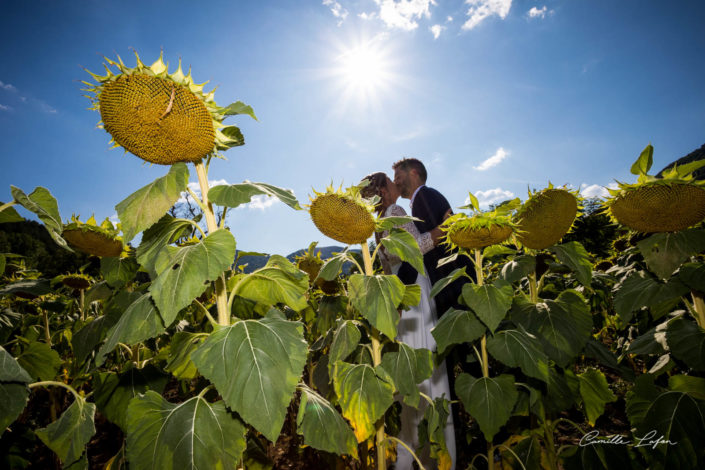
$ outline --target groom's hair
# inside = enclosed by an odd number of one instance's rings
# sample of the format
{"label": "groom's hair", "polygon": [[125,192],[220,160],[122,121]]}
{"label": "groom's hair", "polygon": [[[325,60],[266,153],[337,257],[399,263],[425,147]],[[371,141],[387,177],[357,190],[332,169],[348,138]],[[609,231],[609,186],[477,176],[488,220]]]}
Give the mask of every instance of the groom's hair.
{"label": "groom's hair", "polygon": [[407,158],[405,157],[398,161],[393,164],[392,167],[393,170],[397,170],[398,168],[405,171],[415,170],[419,176],[423,184],[425,184],[427,179],[427,173],[425,168],[422,162],[415,158]]}

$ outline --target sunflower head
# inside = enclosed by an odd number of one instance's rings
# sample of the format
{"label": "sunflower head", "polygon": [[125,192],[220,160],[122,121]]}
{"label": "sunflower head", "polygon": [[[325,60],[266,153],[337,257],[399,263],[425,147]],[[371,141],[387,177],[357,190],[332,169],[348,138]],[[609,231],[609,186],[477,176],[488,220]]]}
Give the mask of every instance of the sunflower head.
{"label": "sunflower head", "polygon": [[360,186],[353,186],[343,191],[341,187],[336,190],[332,186],[328,186],[323,194],[314,190],[314,197],[310,197],[311,204],[307,207],[312,219],[317,228],[325,235],[340,242],[348,244],[364,244],[375,231],[374,201],[370,201],[362,197],[360,193]]}
{"label": "sunflower head", "polygon": [[61,282],[66,286],[74,289],[83,290],[87,289],[91,284],[91,278],[84,274],[81,273],[77,274],[71,274],[65,275],[61,277]]}
{"label": "sunflower head", "polygon": [[705,159],[674,167],[664,172],[661,179],[647,174],[652,164],[653,147],[648,145],[631,168],[632,173],[638,175],[638,181],[634,184],[618,182],[618,189],[609,189],[610,196],[604,203],[612,220],[638,232],[647,233],[680,231],[697,224],[705,218],[705,181],[695,181],[692,172],[705,165]]}
{"label": "sunflower head", "polygon": [[518,228],[516,238],[519,243],[530,249],[544,249],[558,242],[570,229],[576,217],[579,206],[579,199],[578,192],[569,190],[565,187],[555,189],[550,182],[548,188],[535,192],[529,192],[529,198],[517,212],[514,219]]}
{"label": "sunflower head", "polygon": [[320,252],[315,252],[315,247],[317,246],[317,242],[310,243],[310,245],[306,253],[296,257],[296,267],[308,274],[310,285],[315,285],[321,289],[324,293],[329,294],[337,292],[339,286],[337,281],[335,280],[328,281],[318,277],[320,270],[324,264]]}
{"label": "sunflower head", "polygon": [[93,216],[85,222],[81,222],[78,217],[72,216],[71,222],[65,225],[61,236],[73,247],[88,254],[101,257],[116,257],[121,255],[124,249],[122,239],[118,235],[120,226],[116,227],[106,218],[101,225],[97,225]]}
{"label": "sunflower head", "polygon": [[221,150],[245,144],[240,130],[235,126],[224,126],[222,122],[226,116],[236,114],[247,114],[256,119],[252,109],[239,101],[223,109],[214,102],[214,90],[204,94],[205,83],[197,84],[193,81],[190,70],[187,76],[183,73],[180,60],[176,71],[169,74],[168,65],[164,63],[162,55],[150,66],[145,65],[136,53],[136,67],[128,68],[119,57],[117,62],[107,58],[104,66],[107,74],[102,76],[89,72],[97,83],[83,82],[95,109],[101,113],[101,127],[111,134],[114,147],[119,146],[148,162],[166,165],[181,162],[196,162]]}
{"label": "sunflower head", "polygon": [[461,213],[455,214],[444,221],[442,228],[446,233],[443,243],[455,248],[460,248],[468,250],[485,248],[485,247],[506,242],[514,231],[515,225],[511,219],[511,215],[521,202],[517,199],[506,201],[498,206],[493,211],[482,212],[475,196],[469,193],[470,204],[460,209],[471,209],[474,214],[468,215]]}

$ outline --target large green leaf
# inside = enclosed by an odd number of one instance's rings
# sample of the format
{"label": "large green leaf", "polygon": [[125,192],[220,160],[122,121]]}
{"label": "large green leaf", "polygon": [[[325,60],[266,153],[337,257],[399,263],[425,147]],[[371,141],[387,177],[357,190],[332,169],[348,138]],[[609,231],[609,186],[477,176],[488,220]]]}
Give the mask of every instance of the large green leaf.
{"label": "large green leaf", "polygon": [[513,376],[504,374],[494,378],[488,377],[476,378],[463,372],[456,378],[455,390],[466,410],[477,422],[487,441],[491,441],[493,437],[508,420],[519,394],[514,385],[515,380]]}
{"label": "large green leaf", "polygon": [[381,366],[392,378],[397,389],[404,397],[404,402],[415,408],[418,407],[420,396],[417,385],[432,376],[434,366],[431,351],[422,348],[418,349],[413,348],[404,343],[400,343],[398,352],[388,352],[383,355]]}
{"label": "large green leaf", "polygon": [[404,297],[405,287],[398,277],[391,275],[384,275],[366,276],[359,274],[352,274],[349,279],[349,294],[351,302],[372,325],[393,340],[397,334],[397,327],[400,317],[397,309]]}
{"label": "large green leaf", "polygon": [[29,373],[29,375],[40,380],[54,380],[61,366],[62,362],[61,358],[57,352],[50,347],[47,343],[39,342],[31,342],[18,357],[17,361],[21,367]]}
{"label": "large green leaf", "polygon": [[306,274],[299,270],[287,259],[279,255],[272,255],[264,267],[242,277],[234,288],[235,293],[242,297],[269,305],[283,303],[297,311],[305,309],[308,305],[305,294],[309,286]]}
{"label": "large green leaf", "polygon": [[592,329],[592,318],[588,307],[581,295],[571,289],[562,292],[556,300],[549,300],[535,304],[522,300],[517,301],[512,310],[512,320],[524,327],[526,331],[538,337],[542,343],[544,352],[560,366],[565,367],[571,359],[578,355],[589,339]]}
{"label": "large green leaf", "polygon": [[521,255],[515,257],[504,265],[501,270],[501,277],[508,282],[512,283],[520,280],[536,270],[536,257],[529,255]]}
{"label": "large green leaf", "polygon": [[252,197],[256,195],[265,195],[269,197],[274,197],[291,207],[297,210],[301,210],[302,208],[291,190],[281,188],[265,183],[255,183],[247,182],[239,184],[215,186],[209,190],[208,195],[210,201],[218,205],[234,208],[250,202]]}
{"label": "large green leaf", "polygon": [[705,229],[690,229],[674,233],[658,233],[638,242],[637,246],[650,270],[663,279],[668,279],[675,270],[685,261],[695,254],[705,251]]}
{"label": "large green leaf", "polygon": [[425,274],[425,270],[423,262],[423,256],[419,248],[416,240],[410,233],[405,230],[395,228],[390,231],[389,235],[381,239],[380,242],[387,252],[398,257],[403,261],[410,263],[420,274]]}
{"label": "large green leaf", "polygon": [[705,400],[705,378],[685,375],[674,375],[669,377],[669,390],[684,392],[699,400]]}
{"label": "large green leaf", "polygon": [[235,239],[229,231],[223,229],[212,232],[197,244],[181,247],[166,246],[160,253],[155,265],[158,276],[151,285],[149,289],[166,325],[171,324],[180,310],[187,306],[208,287],[206,282],[214,280],[233,263],[236,249]]}
{"label": "large green leaf", "polygon": [[617,398],[609,388],[605,377],[603,373],[596,369],[591,368],[582,374],[577,374],[580,381],[580,392],[585,408],[585,412],[588,419],[588,423],[594,427],[595,421],[603,414],[606,403],[615,401]]}
{"label": "large green leaf", "polygon": [[405,284],[404,289],[405,287],[404,295],[400,304],[399,309],[406,310],[411,307],[418,305],[421,300],[421,289],[420,285],[416,284],[411,284],[409,285]]}
{"label": "large green leaf", "polygon": [[442,355],[450,345],[471,342],[485,334],[486,328],[477,318],[472,312],[464,310],[450,309],[439,320],[436,325],[431,331],[437,345],[437,352]]}
{"label": "large green leaf", "polygon": [[705,440],[705,416],[704,407],[688,394],[683,392],[667,391],[655,398],[648,407],[642,422],[636,426],[636,430],[634,434],[636,439],[635,446],[640,447],[647,447],[650,453],[666,468],[702,468],[705,463],[705,453],[703,452]]}
{"label": "large green leaf", "polygon": [[96,404],[86,402],[82,397],[77,396],[71,406],[54,422],[45,428],[35,430],[36,435],[53,451],[57,454],[66,468],[80,459],[84,453],[87,444],[96,431],[94,420]]}
{"label": "large green leaf", "polygon": [[332,405],[309,387],[303,385],[299,387],[301,391],[301,398],[297,420],[298,432],[304,436],[304,443],[316,449],[341,455],[347,454],[357,458],[357,443],[355,435],[349,425]]}
{"label": "large green leaf", "polygon": [[701,328],[693,321],[682,318],[669,322],[666,332],[666,339],[671,352],[676,358],[682,360],[690,367],[696,370],[701,371],[705,370],[705,331]]}
{"label": "large green leaf", "polygon": [[131,400],[127,414],[127,454],[131,469],[140,470],[172,469],[177,468],[185,470],[210,469],[235,469],[246,446],[246,427],[226,409],[222,400],[211,404],[200,396],[194,397],[182,403],[172,404],[150,389],[143,395],[138,396]]}
{"label": "large green leaf", "polygon": [[524,331],[513,329],[499,332],[487,340],[487,348],[489,352],[494,358],[511,367],[520,367],[523,372],[529,376],[548,382],[548,358],[545,353],[541,350],[541,345],[536,337]]}
{"label": "large green leaf", "polygon": [[462,290],[462,295],[465,302],[474,312],[481,321],[493,332],[505,316],[512,304],[513,294],[513,288],[507,281],[497,281],[496,285],[480,285],[469,283],[464,284]]}
{"label": "large green leaf", "polygon": [[112,287],[119,288],[133,280],[139,268],[139,266],[134,258],[106,257],[108,258],[101,258],[100,264],[101,268],[101,273],[106,282]]}
{"label": "large green leaf", "polygon": [[200,372],[215,385],[226,404],[271,441],[276,441],[286,416],[288,406],[305,365],[308,351],[300,323],[287,321],[279,316],[275,311],[270,311],[266,317],[260,320],[244,320],[216,331],[192,354],[191,358]]}
{"label": "large green leaf", "polygon": [[24,409],[28,400],[29,392],[26,384],[32,382],[32,378],[18,363],[13,356],[0,345],[0,435],[4,432],[7,427],[14,421]]}
{"label": "large green leaf", "polygon": [[642,374],[635,379],[634,386],[627,393],[625,397],[626,406],[625,409],[631,425],[634,427],[639,425],[643,422],[650,407],[656,399],[663,391],[653,383],[657,376],[650,374]]}
{"label": "large green leaf", "polygon": [[144,231],[141,242],[136,251],[136,256],[139,263],[146,269],[156,277],[156,269],[155,265],[157,257],[164,246],[171,244],[179,238],[183,236],[193,227],[189,220],[174,218],[170,215],[166,214],[156,223]]}
{"label": "large green leaf", "polygon": [[34,213],[44,224],[47,230],[54,241],[61,246],[68,248],[66,242],[61,236],[63,229],[63,225],[56,200],[50,192],[46,188],[38,187],[27,196],[21,189],[11,186],[11,193],[15,201],[21,205],[26,209]]}
{"label": "large green leaf", "polygon": [[586,287],[590,287],[592,276],[592,264],[588,252],[579,242],[574,241],[559,245],[555,245],[548,249],[556,255],[559,261],[569,267],[575,274],[578,281]]}
{"label": "large green leaf", "polygon": [[376,421],[382,417],[393,401],[394,386],[380,377],[371,366],[364,364],[351,364],[339,361],[335,366],[334,386],[343,414],[351,423],[358,442],[362,442],[374,434]]}
{"label": "large green leaf", "polygon": [[454,270],[447,276],[439,280],[433,285],[429,295],[430,295],[430,299],[434,297],[446,287],[453,282],[463,276],[468,276],[466,272],[465,267],[461,267]]}
{"label": "large green leaf", "polygon": [[22,222],[26,219],[20,216],[18,212],[10,205],[0,205],[0,223]]}
{"label": "large green leaf", "polygon": [[663,354],[669,349],[666,341],[666,329],[669,323],[673,319],[669,319],[646,332],[632,341],[629,345],[627,352],[631,354]]}
{"label": "large green leaf", "polygon": [[345,360],[359,345],[361,334],[354,321],[347,320],[340,323],[334,334],[328,355],[329,373],[333,375],[333,368],[335,363],[340,360]]}
{"label": "large green leaf", "polygon": [[96,359],[96,365],[102,365],[106,355],[110,353],[119,343],[124,343],[130,345],[138,343],[154,337],[165,331],[167,325],[162,319],[152,301],[151,293],[144,293],[127,308],[116,324],[111,327],[107,334],[106,340],[99,350]]}
{"label": "large green leaf", "polygon": [[337,278],[342,269],[345,262],[353,259],[351,255],[346,249],[326,260],[318,275],[319,278],[329,281]]}
{"label": "large green leaf", "polygon": [[18,281],[5,285],[0,291],[0,295],[15,295],[24,294],[30,298],[41,296],[52,292],[50,285],[50,281],[46,279],[26,279]]}
{"label": "large green leaf", "polygon": [[26,371],[25,371],[13,356],[0,345],[0,382],[10,382],[29,383],[33,381],[32,376]]}
{"label": "large green leaf", "polygon": [[151,226],[163,217],[166,211],[170,209],[179,198],[182,192],[186,190],[189,176],[189,172],[186,163],[176,163],[170,167],[169,172],[164,176],[157,179],[133,193],[115,206],[120,220],[125,242],[129,242],[139,233]]}
{"label": "large green leaf", "polygon": [[169,346],[169,351],[167,363],[164,369],[169,372],[175,377],[179,379],[194,379],[198,374],[197,370],[190,357],[192,352],[196,350],[208,334],[202,333],[195,334],[188,332],[183,331],[175,333]]}
{"label": "large green leaf", "polygon": [[696,291],[705,292],[705,263],[687,263],[682,265],[679,270],[678,277],[681,281],[691,289]]}
{"label": "large green leaf", "polygon": [[573,404],[578,402],[579,394],[579,380],[571,371],[566,369],[560,372],[554,368],[549,368],[549,380],[547,386],[548,396],[543,402],[547,410],[556,414],[571,408]]}
{"label": "large green leaf", "polygon": [[149,390],[154,390],[161,395],[170,376],[164,374],[156,367],[150,364],[142,368],[134,367],[123,373],[103,372],[97,373],[94,377],[94,394],[97,407],[106,418],[120,427],[123,431],[127,431],[127,410],[131,399]]}
{"label": "large green leaf", "polygon": [[666,283],[661,283],[645,272],[641,271],[637,271],[625,279],[622,283],[615,286],[613,290],[613,302],[616,311],[625,322],[630,322],[633,312],[643,307],[649,307],[673,299],[679,298],[690,290],[679,279],[673,279]]}

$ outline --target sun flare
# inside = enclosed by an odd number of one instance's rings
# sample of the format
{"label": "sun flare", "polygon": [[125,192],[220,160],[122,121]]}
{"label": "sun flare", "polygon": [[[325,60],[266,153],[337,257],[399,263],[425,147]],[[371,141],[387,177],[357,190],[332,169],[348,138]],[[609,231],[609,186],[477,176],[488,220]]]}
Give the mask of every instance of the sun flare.
{"label": "sun flare", "polygon": [[394,64],[388,45],[379,36],[371,40],[358,42],[352,45],[338,48],[332,72],[341,91],[341,97],[345,105],[353,105],[364,108],[378,106],[380,102],[392,89],[394,84],[398,81],[393,72]]}

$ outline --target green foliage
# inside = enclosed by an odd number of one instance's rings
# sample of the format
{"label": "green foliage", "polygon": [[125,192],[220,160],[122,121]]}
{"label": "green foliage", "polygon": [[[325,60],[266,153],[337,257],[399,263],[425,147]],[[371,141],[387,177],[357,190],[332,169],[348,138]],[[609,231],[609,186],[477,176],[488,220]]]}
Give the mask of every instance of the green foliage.
{"label": "green foliage", "polygon": [[86,402],[82,397],[74,396],[75,400],[63,414],[54,422],[45,428],[35,430],[37,436],[58,455],[65,467],[69,467],[81,459],[85,452],[85,446],[95,433],[94,417],[96,408],[95,404]]}

